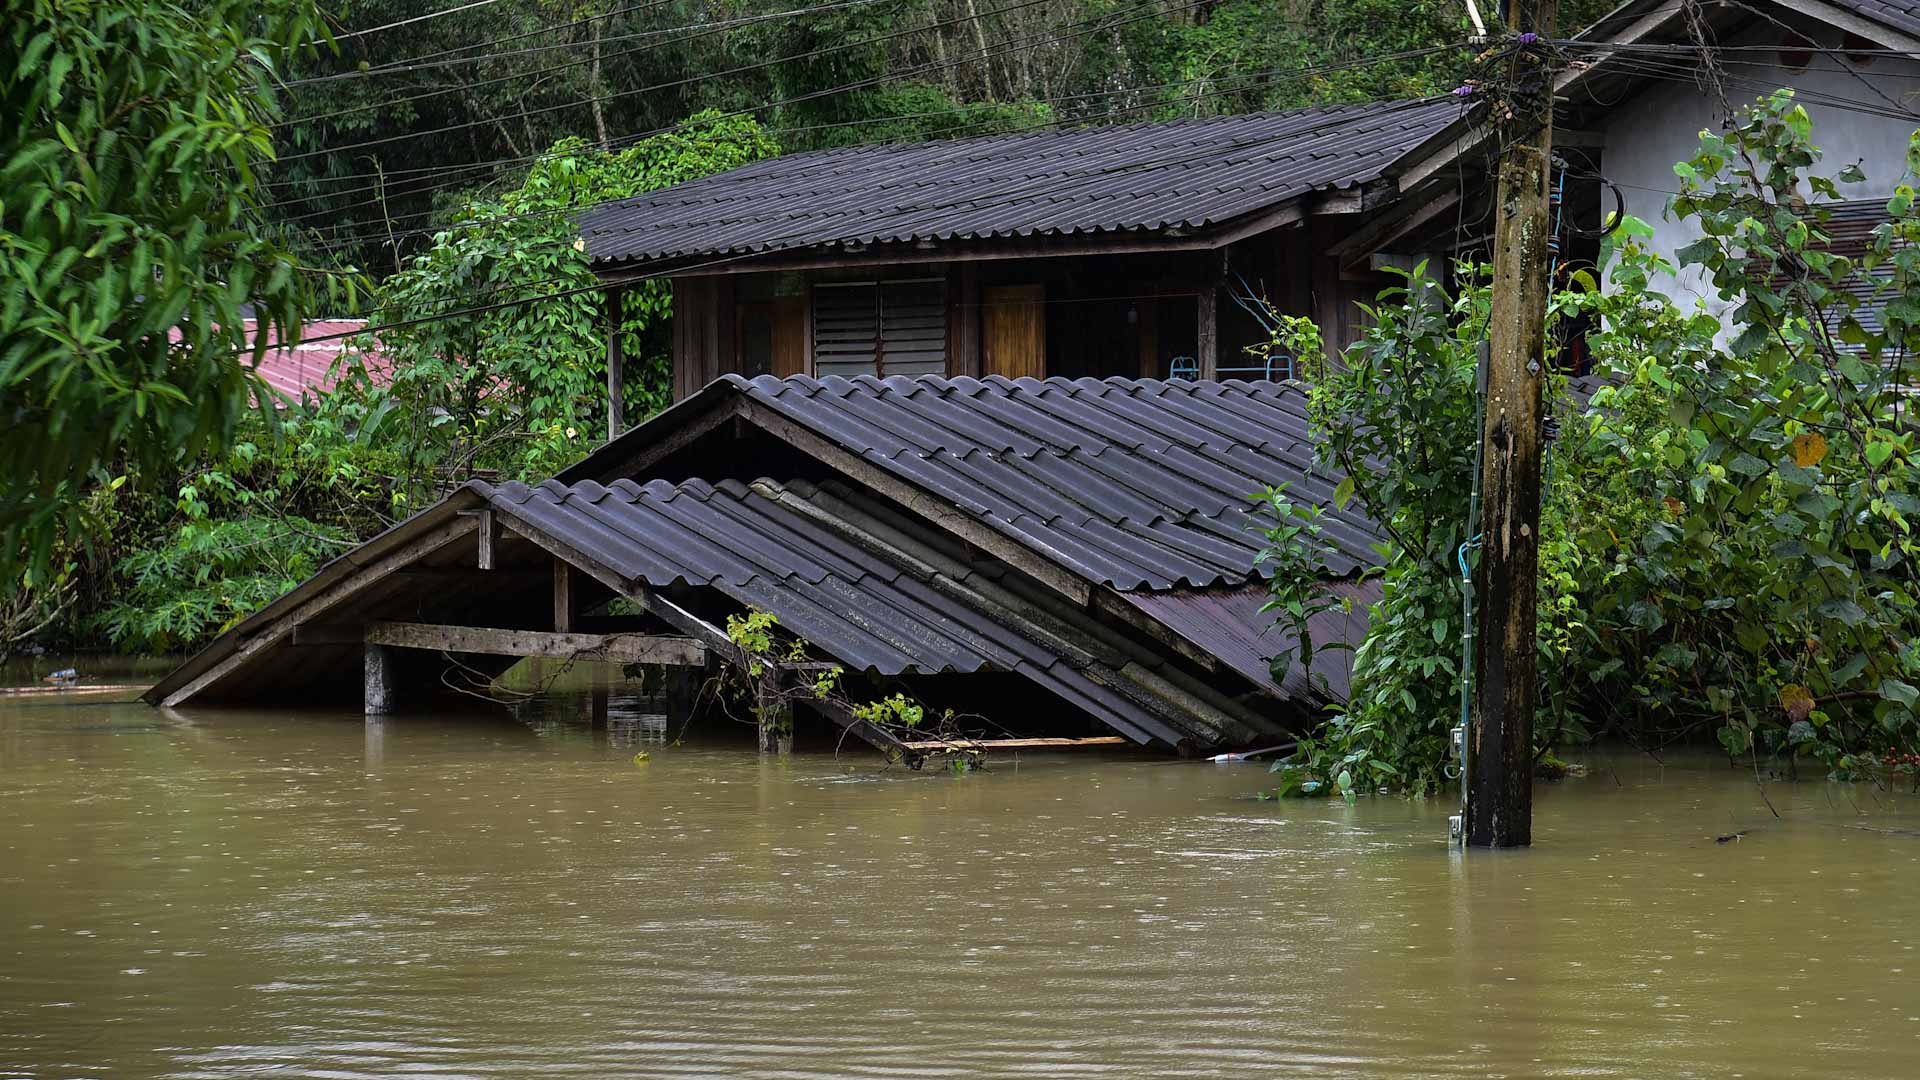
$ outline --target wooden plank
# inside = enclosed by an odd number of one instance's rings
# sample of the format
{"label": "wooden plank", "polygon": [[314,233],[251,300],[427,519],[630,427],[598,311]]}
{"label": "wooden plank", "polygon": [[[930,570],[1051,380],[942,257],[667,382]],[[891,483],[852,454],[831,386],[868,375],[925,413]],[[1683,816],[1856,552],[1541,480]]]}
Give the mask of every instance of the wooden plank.
{"label": "wooden plank", "polygon": [[693,666],[704,662],[707,646],[691,637],[633,633],[593,634],[502,629],[389,621],[370,622],[363,635],[369,645],[498,656],[596,660]]}
{"label": "wooden plank", "polygon": [[982,370],[984,375],[999,375],[1012,379],[1025,377],[1044,378],[1046,369],[1045,346],[1045,286],[1041,284],[985,287],[981,290]]}
{"label": "wooden plank", "polygon": [[233,652],[161,701],[162,706],[172,708],[187,702],[262,652],[289,639],[295,627],[314,618],[367,589],[386,580],[409,564],[469,535],[477,526],[473,517],[457,517],[437,527],[315,595],[241,645]]}
{"label": "wooden plank", "polygon": [[556,558],[553,564],[553,628],[555,632],[566,633],[572,631],[576,607],[576,600],[572,569],[566,561]]}
{"label": "wooden plank", "polygon": [[47,696],[145,692],[150,684],[100,684],[96,685],[55,685],[0,688],[0,696]]}
{"label": "wooden plank", "polygon": [[477,569],[490,571],[494,569],[495,542],[498,534],[492,510],[480,510],[477,516]]}
{"label": "wooden plank", "polygon": [[997,750],[1032,749],[1074,749],[1137,745],[1131,740],[1121,736],[1100,736],[1081,738],[1039,737],[984,740],[918,740],[901,743],[908,749],[924,751],[956,751],[985,752]]}
{"label": "wooden plank", "polygon": [[[664,272],[676,282],[751,272],[789,272],[805,270],[919,266],[973,262],[1016,262],[1041,259],[1132,254],[1159,254],[1215,250],[1247,237],[1300,221],[1305,215],[1296,201],[1267,212],[1251,215],[1222,230],[1190,235],[1162,234],[1147,240],[1059,241],[1022,245],[994,245],[973,251],[935,244],[924,248],[877,244],[872,250],[820,255],[816,249],[802,249],[794,255],[770,254],[745,262],[707,260]],[[631,281],[661,276],[662,270],[627,276],[616,273],[601,276],[607,282]]]}

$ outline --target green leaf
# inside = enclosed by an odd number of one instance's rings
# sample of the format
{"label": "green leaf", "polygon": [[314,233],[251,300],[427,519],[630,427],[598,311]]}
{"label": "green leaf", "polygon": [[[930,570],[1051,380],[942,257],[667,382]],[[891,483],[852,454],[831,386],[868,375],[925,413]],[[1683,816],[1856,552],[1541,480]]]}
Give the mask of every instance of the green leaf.
{"label": "green leaf", "polygon": [[1858,626],[1867,619],[1866,612],[1854,601],[1842,598],[1832,598],[1819,603],[1815,610],[1821,617],[1836,620],[1850,627]]}
{"label": "green leaf", "polygon": [[1895,702],[1911,710],[1920,700],[1920,690],[1908,683],[1899,679],[1887,678],[1880,683],[1880,694],[1886,699]]}

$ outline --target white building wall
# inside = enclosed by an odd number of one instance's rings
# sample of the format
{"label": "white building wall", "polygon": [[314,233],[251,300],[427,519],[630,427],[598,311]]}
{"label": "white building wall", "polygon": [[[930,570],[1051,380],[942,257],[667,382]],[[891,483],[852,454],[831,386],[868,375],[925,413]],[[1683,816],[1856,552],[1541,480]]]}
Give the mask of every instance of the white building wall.
{"label": "white building wall", "polygon": [[[1825,154],[1814,171],[1831,176],[1856,159],[1867,177],[1864,183],[1840,186],[1847,199],[1885,198],[1906,177],[1905,156],[1909,138],[1920,123],[1920,62],[1878,55],[1850,73],[1836,56],[1818,53],[1804,70],[1784,68],[1777,51],[1727,53],[1728,98],[1737,109],[1783,85],[1795,89],[1813,122],[1813,139]],[[1693,157],[1702,129],[1719,130],[1721,111],[1716,97],[1692,84],[1649,78],[1642,89],[1612,110],[1603,129],[1605,140],[1602,171],[1623,189],[1629,213],[1654,227],[1653,248],[1668,258],[1701,235],[1694,222],[1673,220],[1667,208],[1678,185],[1672,165]],[[1702,300],[1716,313],[1726,310],[1698,269],[1685,270],[1667,290],[1683,307]],[[1865,102],[1887,112],[1898,106],[1915,112],[1915,120],[1898,120],[1824,103],[1815,98]],[[1780,30],[1772,27],[1722,44],[1771,44],[1780,41]],[[1837,48],[1841,34],[1811,30],[1809,34]]]}

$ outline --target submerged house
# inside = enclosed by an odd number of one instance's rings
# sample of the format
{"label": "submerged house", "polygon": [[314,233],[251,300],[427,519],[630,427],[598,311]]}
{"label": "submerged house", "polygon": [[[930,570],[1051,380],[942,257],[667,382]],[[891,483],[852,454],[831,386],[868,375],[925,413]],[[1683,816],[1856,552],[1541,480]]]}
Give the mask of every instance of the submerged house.
{"label": "submerged house", "polygon": [[[1271,382],[791,377],[723,377],[540,486],[472,484],[337,561],[194,656],[148,692],[153,703],[364,701],[369,714],[400,710],[439,686],[453,669],[497,673],[522,656],[590,657],[688,666],[741,660],[724,630],[729,615],[766,610],[824,659],[932,705],[990,718],[995,730],[1033,736],[1117,735],[1135,743],[1183,752],[1262,745],[1298,728],[1345,691],[1345,665],[1323,658],[1313,674],[1268,663],[1289,644],[1260,609],[1266,594],[1251,491],[1286,480],[1297,499],[1326,501],[1337,480],[1314,471],[1299,389]],[[1330,510],[1323,522],[1337,550],[1328,586],[1361,603],[1322,615],[1313,632],[1320,643],[1358,640],[1371,587],[1355,578],[1374,558],[1375,526],[1351,508]],[[824,717],[891,752],[903,749],[842,709]]]}
{"label": "submerged house", "polygon": [[721,375],[1200,378],[1287,378],[1292,359],[1264,348],[1270,337],[1250,309],[1262,297],[1287,313],[1314,316],[1337,347],[1355,336],[1356,306],[1391,281],[1376,269],[1412,261],[1392,251],[1399,221],[1380,211],[1400,195],[1383,171],[1462,113],[1458,101],[1433,99],[1320,107],[1275,113],[1055,130],[921,143],[859,146],[781,157],[597,207],[579,221],[592,267],[612,287],[638,276],[666,276],[672,281],[674,396],[684,398]]}

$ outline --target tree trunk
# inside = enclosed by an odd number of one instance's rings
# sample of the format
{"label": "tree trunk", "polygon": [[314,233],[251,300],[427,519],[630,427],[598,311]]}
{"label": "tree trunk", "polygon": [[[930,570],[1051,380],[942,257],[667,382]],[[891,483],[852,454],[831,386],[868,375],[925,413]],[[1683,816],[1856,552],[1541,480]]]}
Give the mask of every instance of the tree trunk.
{"label": "tree trunk", "polygon": [[599,145],[603,151],[610,149],[610,139],[606,124],[602,99],[602,43],[605,20],[596,20],[593,24],[589,91],[592,113]]}

